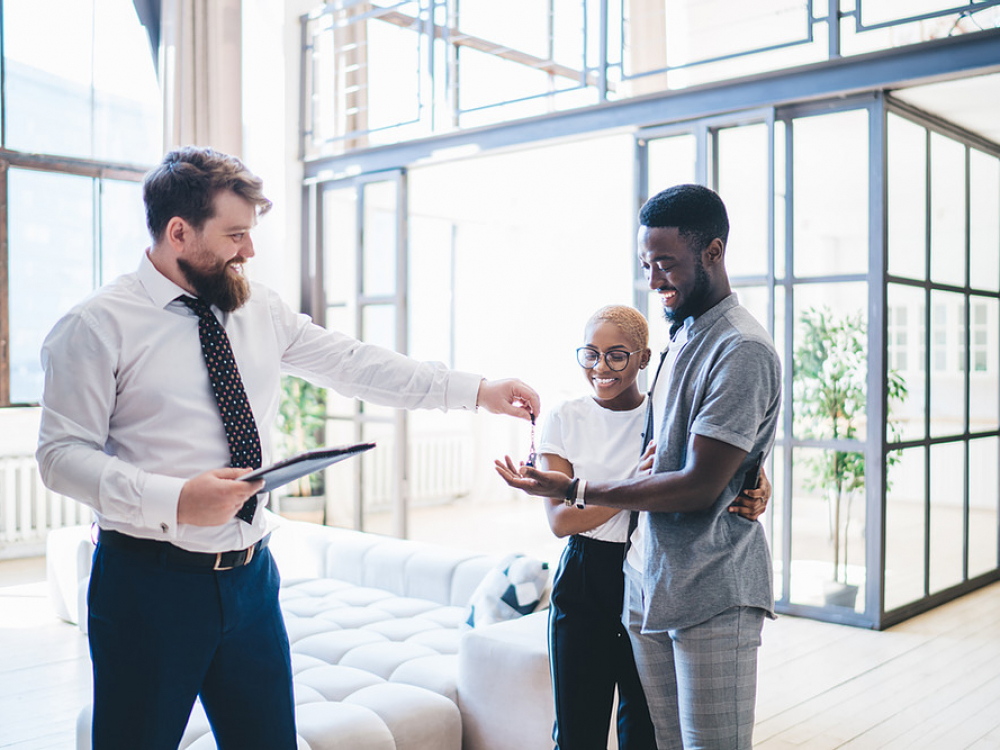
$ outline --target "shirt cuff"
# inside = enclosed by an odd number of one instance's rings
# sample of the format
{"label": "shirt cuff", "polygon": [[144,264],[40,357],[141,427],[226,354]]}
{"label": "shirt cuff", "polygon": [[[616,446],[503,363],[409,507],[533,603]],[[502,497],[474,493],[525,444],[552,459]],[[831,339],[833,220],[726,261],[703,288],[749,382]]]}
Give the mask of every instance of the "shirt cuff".
{"label": "shirt cuff", "polygon": [[477,401],[480,384],[483,379],[480,375],[458,371],[450,371],[445,396],[445,409],[465,409],[474,411],[477,406]]}
{"label": "shirt cuff", "polygon": [[143,518],[143,526],[159,533],[161,540],[174,539],[177,535],[177,511],[181,490],[186,480],[157,474],[147,473],[141,495],[141,503]]}

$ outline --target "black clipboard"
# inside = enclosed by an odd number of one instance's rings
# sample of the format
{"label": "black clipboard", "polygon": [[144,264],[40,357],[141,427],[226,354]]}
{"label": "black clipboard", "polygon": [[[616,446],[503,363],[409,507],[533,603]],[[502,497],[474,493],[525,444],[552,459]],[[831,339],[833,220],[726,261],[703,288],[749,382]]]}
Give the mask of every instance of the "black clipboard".
{"label": "black clipboard", "polygon": [[369,450],[376,446],[373,442],[331,447],[327,447],[310,450],[243,475],[239,479],[245,481],[264,479],[266,483],[260,492],[270,492],[299,478],[320,470],[334,463]]}

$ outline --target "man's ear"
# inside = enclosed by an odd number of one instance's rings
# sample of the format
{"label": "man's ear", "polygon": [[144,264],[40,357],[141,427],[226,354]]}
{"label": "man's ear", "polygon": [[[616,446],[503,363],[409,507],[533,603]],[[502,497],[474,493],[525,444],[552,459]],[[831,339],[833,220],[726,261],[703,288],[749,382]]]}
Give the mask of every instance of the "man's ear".
{"label": "man's ear", "polygon": [[702,261],[705,266],[717,265],[722,263],[724,255],[725,246],[720,238],[714,238],[702,252]]}
{"label": "man's ear", "polygon": [[193,229],[187,221],[179,216],[175,216],[169,220],[164,232],[164,237],[173,249],[181,253],[193,237],[194,233]]}

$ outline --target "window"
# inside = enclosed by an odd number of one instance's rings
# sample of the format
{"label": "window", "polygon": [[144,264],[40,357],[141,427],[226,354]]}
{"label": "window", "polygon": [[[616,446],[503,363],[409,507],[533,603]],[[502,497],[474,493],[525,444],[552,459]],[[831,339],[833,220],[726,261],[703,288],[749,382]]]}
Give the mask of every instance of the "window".
{"label": "window", "polygon": [[160,94],[148,39],[130,0],[63,0],[42,4],[28,0],[0,0],[3,24],[2,155],[0,162],[0,199],[7,224],[0,229],[8,242],[0,251],[0,263],[6,263],[7,286],[0,288],[0,406],[37,403],[43,386],[38,350],[56,320],[91,290],[138,265],[139,253],[149,243],[144,226],[140,184],[145,169],[137,165],[155,162],[162,147]]}

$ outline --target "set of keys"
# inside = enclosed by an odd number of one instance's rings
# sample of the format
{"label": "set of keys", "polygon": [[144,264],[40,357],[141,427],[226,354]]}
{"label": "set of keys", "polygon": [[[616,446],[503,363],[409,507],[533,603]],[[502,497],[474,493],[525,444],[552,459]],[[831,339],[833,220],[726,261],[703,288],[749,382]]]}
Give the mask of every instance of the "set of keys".
{"label": "set of keys", "polygon": [[532,412],[530,415],[531,426],[530,441],[530,448],[527,461],[526,461],[525,465],[531,467],[535,467],[536,462],[535,431],[536,420],[535,416]]}

